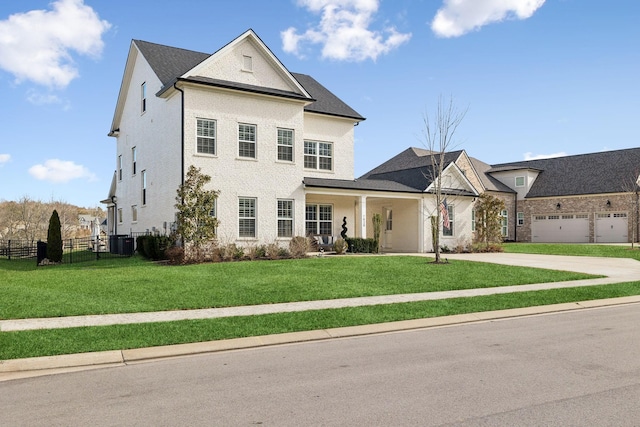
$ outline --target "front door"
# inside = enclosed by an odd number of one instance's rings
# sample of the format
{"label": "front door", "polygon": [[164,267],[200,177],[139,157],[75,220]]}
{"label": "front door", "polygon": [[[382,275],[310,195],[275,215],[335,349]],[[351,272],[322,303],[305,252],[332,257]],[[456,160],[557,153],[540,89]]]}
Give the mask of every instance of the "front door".
{"label": "front door", "polygon": [[392,237],[393,221],[392,208],[384,208],[384,217],[385,221],[384,230],[383,241],[382,243],[383,249],[388,250],[392,249]]}

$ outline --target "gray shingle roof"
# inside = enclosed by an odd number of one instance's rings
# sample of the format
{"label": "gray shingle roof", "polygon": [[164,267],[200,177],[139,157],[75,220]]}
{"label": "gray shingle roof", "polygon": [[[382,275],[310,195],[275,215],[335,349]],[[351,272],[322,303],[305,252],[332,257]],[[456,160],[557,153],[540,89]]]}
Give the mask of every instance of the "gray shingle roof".
{"label": "gray shingle roof", "polygon": [[[436,166],[432,164],[432,160],[429,151],[417,148],[409,148],[395,156],[386,162],[361,176],[358,180],[378,180],[395,182],[422,192],[432,183],[437,171]],[[455,161],[461,155],[462,151],[455,151],[446,153],[445,154],[443,169],[446,168],[450,163]]]}
{"label": "gray shingle roof", "polygon": [[503,170],[528,169],[536,169],[541,171],[528,193],[526,198],[613,193],[630,191],[629,186],[633,187],[640,172],[640,148],[627,149],[553,158],[499,164],[493,165],[489,172]]}
{"label": "gray shingle roof", "polygon": [[515,193],[515,191],[492,176],[487,173],[488,171],[492,169],[491,165],[485,163],[475,158],[469,157],[470,161],[475,169],[480,180],[484,186],[487,191],[507,192],[511,193]]}
{"label": "gray shingle roof", "polygon": [[[210,54],[162,45],[134,39],[134,42],[160,80],[164,87],[161,91],[166,90],[180,77],[211,56]],[[349,118],[360,121],[365,120],[362,116],[310,76],[304,74],[292,73],[294,77],[312,97],[313,102],[305,107],[305,111]],[[290,98],[308,99],[302,95],[272,88],[253,86],[199,76],[189,76],[189,81],[240,90]]]}

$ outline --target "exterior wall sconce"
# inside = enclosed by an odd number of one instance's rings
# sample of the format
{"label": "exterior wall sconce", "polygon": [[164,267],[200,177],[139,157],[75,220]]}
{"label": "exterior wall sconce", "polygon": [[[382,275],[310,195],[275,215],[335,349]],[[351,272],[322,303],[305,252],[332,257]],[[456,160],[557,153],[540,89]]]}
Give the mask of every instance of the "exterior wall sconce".
{"label": "exterior wall sconce", "polygon": [[561,204],[559,203],[556,204],[556,208],[557,210],[561,209]]}
{"label": "exterior wall sconce", "polygon": [[609,200],[607,200],[606,205],[607,208],[610,208],[611,206],[611,201]]}

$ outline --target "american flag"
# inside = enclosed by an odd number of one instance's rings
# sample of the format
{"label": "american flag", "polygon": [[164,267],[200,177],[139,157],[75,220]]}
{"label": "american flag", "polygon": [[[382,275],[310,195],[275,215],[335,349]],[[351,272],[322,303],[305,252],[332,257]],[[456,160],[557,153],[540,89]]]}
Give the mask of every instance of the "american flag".
{"label": "american flag", "polygon": [[447,203],[446,198],[444,199],[443,199],[440,205],[440,209],[441,215],[443,219],[443,227],[446,229],[450,229],[450,220],[448,211],[448,207]]}

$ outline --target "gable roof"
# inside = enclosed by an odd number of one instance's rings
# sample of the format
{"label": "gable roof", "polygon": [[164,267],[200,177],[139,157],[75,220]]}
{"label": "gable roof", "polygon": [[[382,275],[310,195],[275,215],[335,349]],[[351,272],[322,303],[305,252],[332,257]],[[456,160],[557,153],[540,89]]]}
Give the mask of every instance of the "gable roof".
{"label": "gable roof", "polygon": [[[412,147],[407,149],[355,180],[339,180],[320,178],[313,178],[305,177],[303,182],[306,186],[338,189],[379,191],[388,192],[423,193],[431,186],[437,173],[437,164],[432,164],[430,151]],[[445,153],[443,171],[452,166],[462,174],[455,162],[464,151],[460,150]],[[458,189],[448,189],[442,188],[443,193],[462,195],[478,195],[473,191],[462,191]]]}
{"label": "gable roof", "polygon": [[498,164],[492,166],[488,173],[509,170],[536,170],[540,171],[526,197],[528,198],[627,192],[632,188],[638,188],[636,181],[640,173],[640,148],[618,150],[553,158]]}
{"label": "gable roof", "polygon": [[515,191],[488,173],[492,168],[492,166],[472,157],[469,157],[470,161],[476,172],[485,190],[488,191],[515,193]]}
{"label": "gable roof", "polygon": [[[140,40],[133,41],[147,61],[163,86],[158,95],[170,90],[174,82],[184,81],[235,90],[310,101],[304,108],[304,111],[353,119],[359,121],[366,119],[310,76],[304,74],[290,73],[251,29],[242,35],[213,54],[199,52],[157,44]],[[244,84],[232,81],[210,78],[197,75],[186,75],[209,59],[245,37],[250,37],[261,45],[281,70],[293,80],[294,84],[308,93],[301,93],[273,88]]]}

